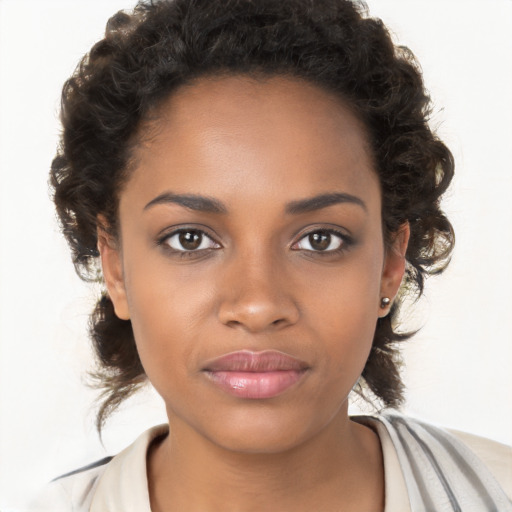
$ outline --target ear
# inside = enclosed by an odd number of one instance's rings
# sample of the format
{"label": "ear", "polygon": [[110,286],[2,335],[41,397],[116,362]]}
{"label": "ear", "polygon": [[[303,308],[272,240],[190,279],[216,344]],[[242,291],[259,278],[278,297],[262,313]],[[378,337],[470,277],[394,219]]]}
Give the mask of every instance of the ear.
{"label": "ear", "polygon": [[381,299],[385,297],[390,299],[389,305],[385,305],[379,304],[379,317],[383,317],[387,315],[390,306],[399,289],[405,272],[406,262],[405,258],[410,234],[410,227],[408,221],[400,226],[399,230],[394,234],[391,243],[386,249],[384,264],[382,273],[380,295]]}
{"label": "ear", "polygon": [[130,319],[128,304],[124,280],[124,275],[122,263],[122,256],[117,242],[107,229],[108,224],[103,216],[98,216],[98,226],[97,230],[98,248],[100,255],[103,275],[109,296],[113,303],[116,315],[121,319],[126,320]]}

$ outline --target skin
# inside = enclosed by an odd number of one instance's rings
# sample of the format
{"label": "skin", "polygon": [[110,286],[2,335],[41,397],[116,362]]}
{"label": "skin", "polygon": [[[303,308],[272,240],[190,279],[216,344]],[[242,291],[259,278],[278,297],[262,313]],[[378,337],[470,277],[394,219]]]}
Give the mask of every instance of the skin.
{"label": "skin", "polygon": [[[375,432],[347,418],[347,397],[362,372],[370,350],[377,319],[388,312],[379,306],[382,296],[395,297],[404,272],[407,226],[397,233],[391,246],[385,249],[382,232],[380,188],[362,124],[338,98],[313,85],[286,77],[257,80],[241,76],[203,79],[177,91],[159,108],[157,120],[141,127],[133,172],[119,195],[120,239],[114,240],[99,228],[99,245],[106,283],[118,317],[132,321],[137,347],[148,378],[165,402],[172,433],[148,452],[148,477],[152,511],[350,510],[384,510],[384,478],[380,445]],[[253,400],[232,396],[215,386],[202,370],[208,360],[240,349],[259,351],[273,348],[306,362],[308,369],[299,381],[277,397]],[[223,212],[200,211],[158,198],[165,193],[202,195],[222,203]],[[291,203],[335,192],[355,197],[359,201],[339,202],[301,212],[289,212]],[[174,230],[179,228],[200,229],[207,233],[199,250],[185,253]],[[329,250],[314,250],[308,234],[333,229],[342,234],[330,234]]]}

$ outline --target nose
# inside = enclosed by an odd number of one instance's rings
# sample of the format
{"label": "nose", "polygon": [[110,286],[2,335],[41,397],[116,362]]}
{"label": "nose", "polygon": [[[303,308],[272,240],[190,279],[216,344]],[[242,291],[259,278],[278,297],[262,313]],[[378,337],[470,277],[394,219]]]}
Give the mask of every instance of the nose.
{"label": "nose", "polygon": [[228,327],[240,328],[252,333],[269,331],[281,329],[294,324],[298,321],[300,313],[297,303],[293,300],[292,284],[275,260],[270,256],[261,256],[256,258],[254,254],[252,258],[242,258],[238,261],[232,262],[227,270],[220,276],[222,292],[222,297],[218,312],[219,320]]}

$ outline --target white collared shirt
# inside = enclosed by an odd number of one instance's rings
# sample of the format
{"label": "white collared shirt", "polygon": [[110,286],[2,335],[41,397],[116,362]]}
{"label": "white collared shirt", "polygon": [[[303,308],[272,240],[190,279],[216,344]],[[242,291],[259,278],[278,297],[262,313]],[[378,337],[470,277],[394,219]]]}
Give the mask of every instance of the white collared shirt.
{"label": "white collared shirt", "polygon": [[[32,512],[151,512],[147,478],[146,458],[148,449],[152,441],[168,432],[168,425],[161,425],[147,430],[132,444],[113,458],[100,461],[99,465],[93,465],[55,480],[50,484],[30,510]],[[354,419],[359,422],[365,424],[375,430],[379,436],[383,454],[385,478],[385,512],[418,512],[426,509],[421,499],[414,498],[414,485],[411,485],[411,475],[407,474],[400,446],[397,446],[394,429],[388,419],[397,418],[404,425],[425,425],[395,414],[379,416],[361,416]],[[473,457],[472,462],[482,466],[483,471],[488,473],[491,488],[502,486],[504,495],[498,498],[501,507],[508,506],[503,500],[512,502],[512,448],[477,436],[452,431],[456,446],[464,442],[463,449]],[[472,506],[466,502],[461,510],[465,512],[484,512],[480,505]],[[445,498],[442,510],[451,511],[455,508]],[[445,432],[429,426],[437,432]],[[437,507],[435,512],[442,512]]]}

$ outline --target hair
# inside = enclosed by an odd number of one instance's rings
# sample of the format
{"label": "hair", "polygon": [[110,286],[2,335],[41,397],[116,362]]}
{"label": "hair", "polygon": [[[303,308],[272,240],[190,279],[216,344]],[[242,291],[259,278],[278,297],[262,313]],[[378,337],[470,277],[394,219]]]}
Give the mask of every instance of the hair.
{"label": "hair", "polygon": [[[108,21],[104,38],[93,46],[63,87],[61,116],[63,131],[60,145],[51,167],[51,184],[62,230],[70,245],[76,270],[84,280],[99,281],[97,239],[98,215],[104,216],[113,235],[117,234],[119,192],[130,175],[130,158],[142,123],[157,111],[160,104],[180,87],[198,78],[217,75],[288,76],[307,81],[336,95],[364,121],[381,186],[383,234],[388,243],[404,223],[410,224],[410,238],[406,256],[406,273],[399,293],[388,315],[377,322],[372,348],[363,371],[360,392],[377,399],[383,406],[398,407],[403,400],[398,343],[412,334],[399,331],[398,310],[406,294],[421,295],[425,277],[441,272],[447,266],[454,242],[453,228],[440,208],[440,198],[452,180],[454,164],[451,153],[429,127],[430,103],[419,68],[408,48],[395,45],[381,20],[369,16],[364,3],[350,0],[164,0],[139,3],[130,14],[121,10]],[[102,392],[97,421],[99,431],[110,414],[147,380],[138,354],[130,321],[118,319],[108,294],[104,291],[91,316],[90,332],[98,361],[97,379]]]}

